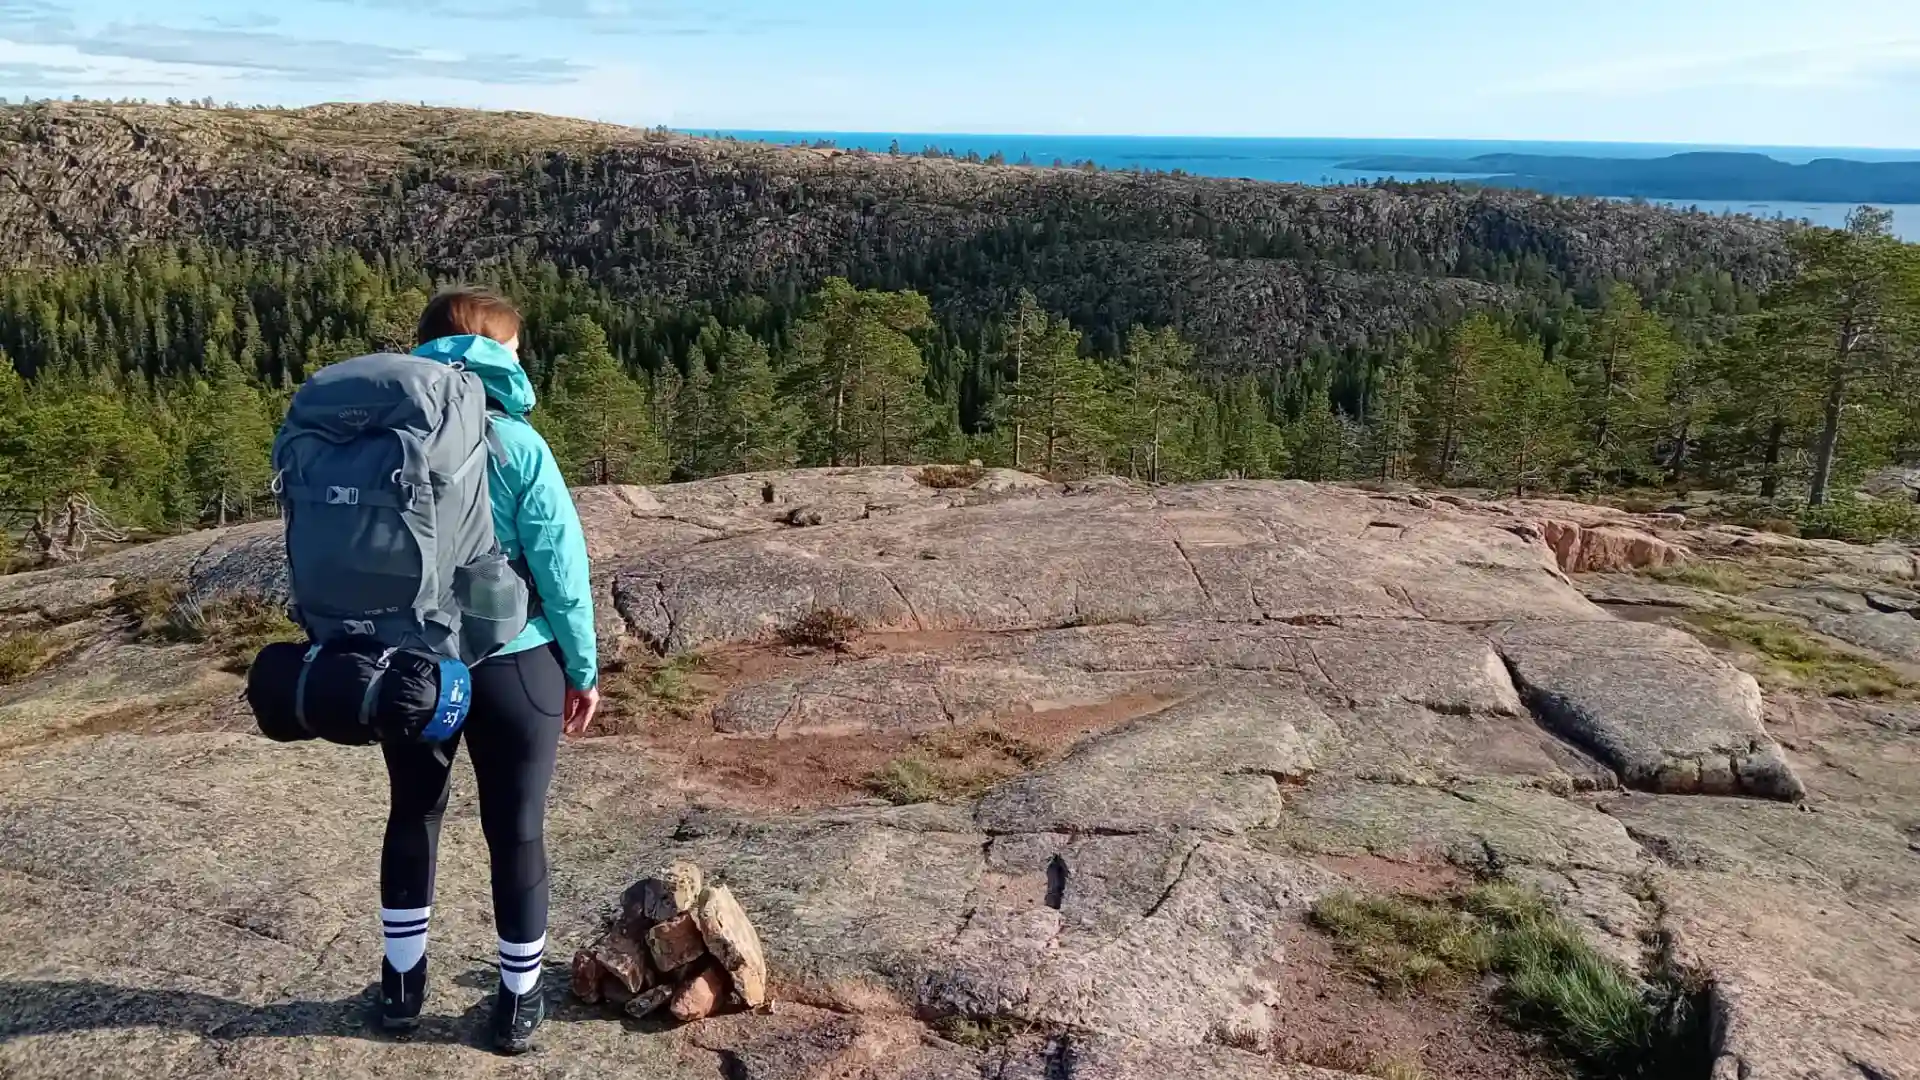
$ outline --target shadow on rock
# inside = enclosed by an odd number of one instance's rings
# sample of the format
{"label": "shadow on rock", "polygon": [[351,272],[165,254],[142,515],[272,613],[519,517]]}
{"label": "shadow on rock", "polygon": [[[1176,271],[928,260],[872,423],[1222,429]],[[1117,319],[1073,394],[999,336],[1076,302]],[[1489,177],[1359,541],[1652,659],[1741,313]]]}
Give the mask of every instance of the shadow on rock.
{"label": "shadow on rock", "polygon": [[210,995],[184,991],[132,988],[88,981],[0,980],[0,998],[10,1005],[0,1016],[0,1045],[16,1038],[100,1030],[152,1027],[195,1034],[217,1041],[263,1038],[346,1037],[376,1042],[424,1042],[482,1046],[489,999],[478,999],[461,1015],[425,1015],[416,1031],[398,1036],[382,1032],[372,1021],[376,987],[340,1000],[299,1000],[256,1006]]}

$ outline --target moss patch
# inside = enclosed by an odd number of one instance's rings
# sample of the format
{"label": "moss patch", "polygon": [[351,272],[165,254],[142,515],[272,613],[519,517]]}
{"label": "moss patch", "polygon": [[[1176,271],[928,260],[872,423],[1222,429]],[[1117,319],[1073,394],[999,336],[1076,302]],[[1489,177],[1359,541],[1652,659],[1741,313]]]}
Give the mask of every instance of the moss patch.
{"label": "moss patch", "polygon": [[1763,660],[1762,677],[1776,686],[1805,689],[1841,698],[1879,698],[1905,696],[1914,691],[1914,685],[1899,674],[1874,660],[1830,647],[1791,623],[1695,612],[1687,616],[1687,621],[1699,630]]}

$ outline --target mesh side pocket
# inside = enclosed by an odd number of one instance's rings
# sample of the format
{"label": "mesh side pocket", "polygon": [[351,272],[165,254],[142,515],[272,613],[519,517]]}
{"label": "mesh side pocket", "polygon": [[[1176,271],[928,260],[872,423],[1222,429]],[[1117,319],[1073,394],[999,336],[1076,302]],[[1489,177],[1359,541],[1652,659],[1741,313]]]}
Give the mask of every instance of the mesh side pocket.
{"label": "mesh side pocket", "polygon": [[512,568],[505,557],[497,553],[488,553],[454,571],[454,599],[462,614],[462,659],[471,664],[493,655],[519,635],[528,622],[528,593],[525,583]]}

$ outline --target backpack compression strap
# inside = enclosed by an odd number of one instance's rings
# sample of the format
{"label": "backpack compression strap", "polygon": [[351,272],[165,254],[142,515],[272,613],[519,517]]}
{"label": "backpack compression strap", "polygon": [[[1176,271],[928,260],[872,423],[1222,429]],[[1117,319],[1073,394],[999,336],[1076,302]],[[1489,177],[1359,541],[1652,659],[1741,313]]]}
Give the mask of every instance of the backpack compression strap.
{"label": "backpack compression strap", "polygon": [[310,737],[317,736],[306,718],[305,693],[314,660],[322,653],[322,646],[314,642],[305,652],[300,673],[296,681],[294,692],[294,718],[298,726]]}

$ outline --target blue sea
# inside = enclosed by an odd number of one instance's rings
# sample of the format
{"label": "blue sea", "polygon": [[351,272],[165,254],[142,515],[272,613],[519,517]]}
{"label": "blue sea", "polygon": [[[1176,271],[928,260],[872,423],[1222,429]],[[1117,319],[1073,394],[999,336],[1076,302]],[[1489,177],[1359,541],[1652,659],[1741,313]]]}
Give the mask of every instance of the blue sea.
{"label": "blue sea", "polygon": [[[822,132],[733,131],[695,133],[777,143],[829,141],[841,148],[885,152],[896,140],[904,153],[918,153],[931,146],[963,155],[1003,153],[1010,163],[1027,159],[1036,164],[1092,162],[1105,167],[1187,172],[1198,175],[1320,185],[1363,182],[1380,179],[1478,179],[1480,174],[1390,174],[1340,169],[1342,161],[1390,155],[1463,159],[1493,153],[1572,155],[1619,158],[1652,158],[1699,150],[1754,152],[1795,164],[1826,157],[1868,161],[1920,160],[1920,150],[1908,151],[1837,148],[1729,146],[1621,143],[1427,140],[1045,136]],[[1695,200],[1676,203],[1708,212],[1802,219],[1826,226],[1841,226],[1853,205],[1831,203],[1741,202]],[[1893,206],[1895,230],[1906,239],[1920,241],[1920,205]]]}

